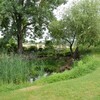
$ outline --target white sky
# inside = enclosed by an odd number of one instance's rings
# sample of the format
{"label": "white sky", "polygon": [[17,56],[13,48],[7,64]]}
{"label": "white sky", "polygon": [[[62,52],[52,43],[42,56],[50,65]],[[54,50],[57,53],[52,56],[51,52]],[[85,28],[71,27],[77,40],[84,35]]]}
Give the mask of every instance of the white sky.
{"label": "white sky", "polygon": [[63,4],[60,6],[55,10],[53,12],[57,19],[60,20],[62,17],[64,13],[68,8],[69,10],[73,3],[74,3],[80,0],[68,0],[68,1],[64,6]]}

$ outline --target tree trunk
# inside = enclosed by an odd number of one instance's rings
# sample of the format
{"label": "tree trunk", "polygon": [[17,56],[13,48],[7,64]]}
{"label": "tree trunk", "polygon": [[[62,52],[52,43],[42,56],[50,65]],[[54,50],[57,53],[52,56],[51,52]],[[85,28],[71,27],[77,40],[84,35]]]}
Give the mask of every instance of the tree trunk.
{"label": "tree trunk", "polygon": [[22,42],[23,40],[22,34],[21,32],[18,36],[17,34],[17,38],[18,40],[17,41],[18,45],[17,43],[18,47],[18,51],[17,49],[18,54],[22,54],[23,52]]}
{"label": "tree trunk", "polygon": [[22,42],[23,40],[23,30],[22,32],[23,28],[22,25],[23,27],[22,22],[23,18],[22,20],[22,16],[19,12],[16,19],[17,25],[17,43],[18,49],[17,50],[18,54],[22,54],[23,52]]}
{"label": "tree trunk", "polygon": [[79,50],[77,46],[76,48],[73,55],[74,60],[79,60],[80,58]]}
{"label": "tree trunk", "polygon": [[73,54],[72,43],[71,45],[70,43],[70,50],[72,56]]}

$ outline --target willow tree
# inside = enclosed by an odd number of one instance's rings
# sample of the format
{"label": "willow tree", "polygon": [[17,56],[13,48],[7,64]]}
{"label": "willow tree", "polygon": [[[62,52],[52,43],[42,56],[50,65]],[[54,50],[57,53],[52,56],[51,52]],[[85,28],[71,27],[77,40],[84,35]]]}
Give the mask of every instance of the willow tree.
{"label": "willow tree", "polygon": [[73,4],[68,14],[67,10],[66,13],[64,17],[63,21],[65,24],[65,26],[69,28],[66,28],[67,34],[68,32],[74,36],[76,42],[76,46],[80,45],[80,44],[84,45],[88,47],[95,45],[99,40],[99,36],[100,30],[99,26],[100,26],[100,1],[98,0],[82,0],[78,2],[74,4]]}
{"label": "willow tree", "polygon": [[73,52],[73,44],[74,46],[74,43],[77,48],[81,43],[82,47],[84,45],[88,47],[91,47],[89,46],[94,45],[99,41],[100,31],[100,2],[99,0],[81,0],[77,2],[73,4],[72,4],[71,8],[67,9],[65,12],[62,20],[58,21],[57,20],[52,22],[50,25],[50,29],[53,37],[59,40],[59,41],[64,40],[62,41],[66,41],[66,43],[69,43],[70,51],[72,54]]}
{"label": "willow tree", "polygon": [[52,11],[60,4],[64,2],[64,0],[0,0],[0,17],[3,17],[0,19],[2,19],[0,27],[2,29],[2,33],[6,35],[9,34],[11,37],[12,35],[16,37],[17,41],[18,49],[18,53],[21,54],[23,50],[22,47],[22,45],[23,39],[25,35],[29,35],[31,33],[27,32],[27,30],[31,30],[34,35],[34,37],[37,37],[42,35],[45,29],[48,25],[49,21],[50,23],[51,18],[53,18],[53,14]]}

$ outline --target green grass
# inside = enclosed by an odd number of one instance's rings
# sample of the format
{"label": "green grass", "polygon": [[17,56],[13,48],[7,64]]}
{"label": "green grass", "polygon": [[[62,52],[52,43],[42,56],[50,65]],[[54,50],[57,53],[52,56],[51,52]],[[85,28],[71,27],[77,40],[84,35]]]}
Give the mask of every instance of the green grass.
{"label": "green grass", "polygon": [[27,82],[19,84],[17,84],[9,83],[11,84],[4,84],[0,86],[0,92],[7,92],[19,89],[32,86],[34,84]]}
{"label": "green grass", "polygon": [[[45,84],[40,86],[39,85],[35,85],[35,86],[27,87],[27,88],[23,88],[23,89],[17,89],[18,90],[6,91],[5,93],[4,91],[0,92],[0,100],[100,100],[100,64],[99,61],[100,61],[100,55],[90,56],[92,60],[93,59],[92,61],[96,61],[95,65],[96,64],[96,66],[95,66],[96,68],[94,69],[94,67],[89,67],[90,69],[87,70],[87,71],[82,69],[82,72],[84,72],[84,74],[81,75],[81,74],[78,75],[79,77],[78,78],[76,77],[76,78],[68,79],[68,80],[61,80],[59,82],[56,81],[56,82],[53,81],[54,83],[51,83],[51,84]],[[78,67],[81,65],[81,68],[83,66],[85,61],[87,61],[87,59],[89,59],[89,58],[85,58],[82,62],[79,62],[79,64],[78,64],[79,66]],[[91,63],[85,64],[85,65],[88,65],[88,66],[91,65]],[[77,74],[79,73],[75,70],[75,74],[77,72]],[[93,70],[90,70],[91,68],[93,68]],[[92,64],[92,66],[94,66],[94,64]],[[74,72],[71,72],[71,73],[74,73]],[[96,63],[98,63],[97,65]],[[73,76],[73,74],[71,74]],[[53,76],[50,76],[53,77]],[[93,71],[93,70],[95,70]],[[89,72],[87,73],[87,72]],[[62,74],[63,75],[63,73]],[[57,75],[56,76],[57,77]],[[80,77],[80,76],[82,76]],[[93,57],[94,57],[94,58]],[[86,67],[87,68],[87,67]],[[80,70],[80,69],[79,69]],[[65,73],[65,72],[64,72]],[[54,76],[55,76],[55,75]],[[58,78],[57,78],[58,79]],[[41,82],[42,82],[42,81]],[[47,82],[48,82],[48,81]]]}
{"label": "green grass", "polygon": [[100,68],[97,69],[97,70],[85,76],[78,78],[70,80],[57,82],[55,83],[50,84],[43,86],[37,86],[37,87],[35,86],[28,88],[21,89],[13,91],[5,92],[0,93],[0,100],[100,100]]}

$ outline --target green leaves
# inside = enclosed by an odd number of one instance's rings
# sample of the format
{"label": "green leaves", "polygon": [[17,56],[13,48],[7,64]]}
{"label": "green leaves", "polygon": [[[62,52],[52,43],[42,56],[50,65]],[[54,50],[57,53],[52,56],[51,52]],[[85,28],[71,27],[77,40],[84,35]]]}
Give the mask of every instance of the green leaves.
{"label": "green leaves", "polygon": [[82,0],[72,6],[69,12],[66,12],[66,15],[64,17],[64,21],[66,22],[66,26],[69,26],[69,28],[72,32],[69,34],[73,34],[74,31],[76,33],[77,43],[80,44],[89,45],[87,46],[92,45],[94,45],[98,38],[98,35],[100,31],[100,29],[98,29],[98,26],[100,22],[99,16],[100,18],[99,10],[100,12],[100,6],[99,8],[100,1],[98,0]]}
{"label": "green leaves", "polygon": [[53,36],[55,38],[60,39],[63,33],[63,26],[61,21],[54,20],[56,21],[52,21],[49,26],[49,30],[51,31],[51,36]]}
{"label": "green leaves", "polygon": [[[64,0],[40,0],[42,1],[36,0],[1,0],[0,7],[1,8],[0,11],[0,16],[4,16],[4,17],[2,21],[2,26],[6,26],[6,29],[8,24],[5,24],[9,22],[7,21],[10,20],[9,26],[11,26],[12,28],[9,28],[13,30],[11,25],[12,25],[16,26],[13,28],[16,28],[16,30],[18,30],[16,25],[18,25],[19,19],[18,20],[19,15],[22,17],[20,21],[22,22],[21,25],[22,27],[23,25],[26,26],[25,28],[28,26],[27,23],[31,22],[33,26],[32,28],[34,28],[32,29],[36,28],[35,30],[37,30],[41,29],[42,32],[42,29],[43,25],[46,26],[47,26],[47,25],[49,21],[49,20],[53,18],[53,15],[52,10],[60,4],[64,2]],[[37,28],[37,23],[39,25]],[[7,19],[5,16],[8,16]],[[12,24],[13,23],[15,24]]]}
{"label": "green leaves", "polygon": [[[0,3],[0,17],[4,16],[3,17],[1,21],[1,28],[7,35],[8,33],[12,35],[12,34],[16,37],[18,41],[17,40],[18,48],[19,48],[18,51],[22,51],[22,42],[19,41],[23,41],[23,39],[27,34],[28,33],[28,35],[33,34],[31,37],[31,38],[35,37],[33,38],[41,37],[44,33],[44,29],[48,27],[49,22],[54,18],[53,15],[53,11],[52,13],[53,9],[54,9],[65,0],[55,0],[57,1],[53,0],[1,0]],[[29,31],[30,31],[32,32],[28,32]]]}

